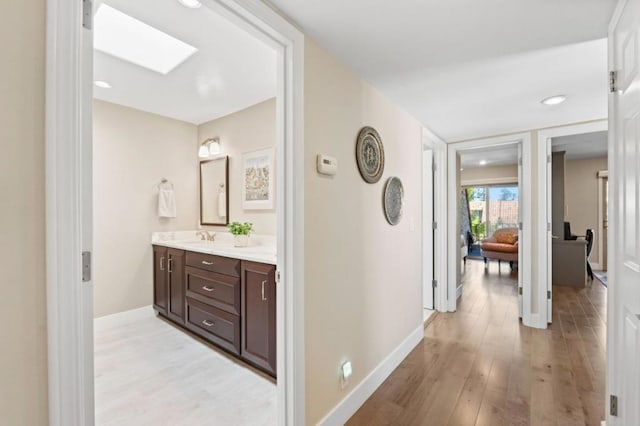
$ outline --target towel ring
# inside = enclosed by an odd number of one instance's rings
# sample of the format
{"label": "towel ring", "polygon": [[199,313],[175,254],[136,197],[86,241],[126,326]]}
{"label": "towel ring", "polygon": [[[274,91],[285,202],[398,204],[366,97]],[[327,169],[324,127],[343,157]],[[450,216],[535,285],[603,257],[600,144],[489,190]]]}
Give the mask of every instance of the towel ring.
{"label": "towel ring", "polygon": [[175,189],[173,183],[169,181],[165,178],[164,177],[158,185],[157,184],[158,189]]}

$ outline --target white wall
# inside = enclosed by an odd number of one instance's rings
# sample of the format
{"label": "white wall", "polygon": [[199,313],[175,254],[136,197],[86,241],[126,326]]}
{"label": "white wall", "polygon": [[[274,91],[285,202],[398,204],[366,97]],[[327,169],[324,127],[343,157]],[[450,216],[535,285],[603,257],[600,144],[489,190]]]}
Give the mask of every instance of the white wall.
{"label": "white wall", "polygon": [[592,264],[601,262],[597,239],[603,237],[598,234],[598,186],[602,183],[597,177],[598,171],[608,169],[606,156],[599,158],[565,160],[565,209],[566,218],[571,224],[572,233],[583,236],[588,228],[595,230],[595,239],[590,260]]}
{"label": "white wall", "polygon": [[[415,120],[347,69],[307,37],[305,45],[305,284],[306,383],[307,425],[315,424],[337,404],[403,341],[422,321],[421,288],[421,125]],[[379,131],[384,145],[386,165],[382,179],[377,184],[368,184],[359,175],[355,158],[355,144],[358,131],[365,125],[373,126]],[[396,175],[402,180],[405,191],[403,217],[398,226],[391,226],[385,220],[381,202],[385,180]],[[326,153],[337,158],[339,167],[336,177],[319,176],[315,170],[317,153]],[[353,375],[344,391],[340,388],[339,367],[347,359],[353,363]]]}
{"label": "white wall", "polygon": [[2,2],[0,9],[0,50],[2,54],[2,78],[0,82],[0,138],[2,149],[0,157],[0,241],[0,267],[2,271],[2,295],[0,302],[1,341],[0,358],[0,424],[39,426],[48,424],[46,297],[45,272],[45,154],[44,131],[45,71],[45,0],[21,2]]}
{"label": "white wall", "polygon": [[[252,222],[256,233],[274,235],[276,234],[276,216],[275,209],[269,210],[244,210],[242,206],[242,154],[248,152],[259,150],[264,148],[275,147],[276,141],[276,100],[273,98],[245,109],[198,126],[197,142],[193,148],[196,152],[201,143],[208,138],[220,137],[222,153],[229,156],[229,221]],[[214,229],[226,229],[218,227],[210,227]]]}
{"label": "white wall", "polygon": [[[151,233],[157,231],[184,230],[195,229],[199,216],[198,179],[196,163],[197,152],[194,146],[198,131],[195,125],[126,107],[96,100],[94,106],[94,307],[95,318],[151,304],[153,294]],[[159,218],[157,212],[158,182],[165,177],[174,184],[177,208],[177,218]]]}

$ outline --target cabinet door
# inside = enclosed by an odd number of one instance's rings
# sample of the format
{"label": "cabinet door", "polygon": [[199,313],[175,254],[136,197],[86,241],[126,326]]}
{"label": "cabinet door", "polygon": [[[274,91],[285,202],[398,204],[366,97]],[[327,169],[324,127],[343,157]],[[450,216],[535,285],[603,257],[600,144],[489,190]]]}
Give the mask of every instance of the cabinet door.
{"label": "cabinet door", "polygon": [[184,265],[184,251],[170,248],[167,250],[168,258],[168,277],[167,314],[169,318],[181,324],[184,324],[185,302],[184,275],[185,270]]}
{"label": "cabinet door", "polygon": [[153,246],[153,260],[154,264],[153,271],[153,306],[156,311],[164,315],[167,315],[167,308],[168,304],[167,299],[167,267],[168,263],[167,252],[167,247]]}
{"label": "cabinet door", "polygon": [[242,261],[241,273],[242,299],[241,311],[242,315],[241,324],[241,357],[250,363],[264,370],[274,376],[276,375],[276,303],[275,266],[271,265],[246,261]]}

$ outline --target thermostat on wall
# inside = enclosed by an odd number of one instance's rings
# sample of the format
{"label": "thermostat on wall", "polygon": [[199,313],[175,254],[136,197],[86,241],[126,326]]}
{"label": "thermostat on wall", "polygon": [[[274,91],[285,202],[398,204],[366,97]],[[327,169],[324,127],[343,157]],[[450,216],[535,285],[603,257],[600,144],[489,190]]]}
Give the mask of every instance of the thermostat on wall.
{"label": "thermostat on wall", "polygon": [[317,157],[317,172],[321,174],[328,175],[332,176],[336,174],[337,170],[337,160],[334,158],[327,155],[319,154]]}

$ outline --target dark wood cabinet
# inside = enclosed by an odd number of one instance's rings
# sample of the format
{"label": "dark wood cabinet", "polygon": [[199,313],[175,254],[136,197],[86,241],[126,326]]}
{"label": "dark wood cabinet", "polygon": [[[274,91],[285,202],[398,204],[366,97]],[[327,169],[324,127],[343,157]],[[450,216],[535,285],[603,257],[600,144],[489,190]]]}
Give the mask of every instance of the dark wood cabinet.
{"label": "dark wood cabinet", "polygon": [[276,376],[276,289],[274,265],[247,261],[153,245],[154,309],[161,315],[274,377]]}
{"label": "dark wood cabinet", "polygon": [[167,251],[167,294],[167,317],[183,325],[185,318],[185,290],[184,281],[185,267],[184,265],[185,251],[176,249],[170,248]]}
{"label": "dark wood cabinet", "polygon": [[153,304],[154,308],[158,313],[171,319],[176,322],[183,324],[185,315],[184,290],[184,264],[185,252],[181,250],[159,246],[153,246],[153,258],[154,262],[153,285],[154,291]]}
{"label": "dark wood cabinet", "polygon": [[243,261],[241,268],[242,298],[241,355],[243,359],[275,376],[276,372],[276,299],[275,266],[256,262]]}
{"label": "dark wood cabinet", "polygon": [[158,246],[153,245],[153,260],[154,264],[153,271],[153,281],[154,285],[153,300],[153,307],[159,314],[167,315],[168,300],[167,297],[167,249],[166,247]]}

